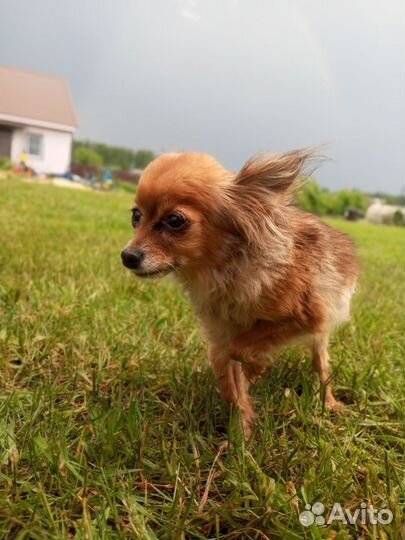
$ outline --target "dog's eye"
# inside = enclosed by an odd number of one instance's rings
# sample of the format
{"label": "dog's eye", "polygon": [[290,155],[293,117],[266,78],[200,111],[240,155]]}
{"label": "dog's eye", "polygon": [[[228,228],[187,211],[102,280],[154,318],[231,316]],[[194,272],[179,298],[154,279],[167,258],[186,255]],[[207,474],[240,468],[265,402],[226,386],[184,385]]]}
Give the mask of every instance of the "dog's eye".
{"label": "dog's eye", "polygon": [[141,212],[138,208],[134,208],[132,211],[132,215],[131,220],[133,227],[134,227],[138,226],[140,222],[142,217],[142,213]]}
{"label": "dog's eye", "polygon": [[167,228],[178,231],[182,229],[186,225],[187,221],[185,217],[182,214],[178,213],[171,213],[164,219],[164,223],[167,227]]}

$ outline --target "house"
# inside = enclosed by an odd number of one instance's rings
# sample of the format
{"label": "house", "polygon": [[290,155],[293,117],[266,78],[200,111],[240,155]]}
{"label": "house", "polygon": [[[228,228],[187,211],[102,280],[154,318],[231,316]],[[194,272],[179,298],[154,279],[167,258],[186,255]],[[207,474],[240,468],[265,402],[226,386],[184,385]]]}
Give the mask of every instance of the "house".
{"label": "house", "polygon": [[14,164],[23,164],[31,168],[38,173],[62,174],[69,170],[71,159],[73,133],[78,126],[78,122],[67,82],[62,78],[35,72],[0,66],[0,157],[9,157]]}

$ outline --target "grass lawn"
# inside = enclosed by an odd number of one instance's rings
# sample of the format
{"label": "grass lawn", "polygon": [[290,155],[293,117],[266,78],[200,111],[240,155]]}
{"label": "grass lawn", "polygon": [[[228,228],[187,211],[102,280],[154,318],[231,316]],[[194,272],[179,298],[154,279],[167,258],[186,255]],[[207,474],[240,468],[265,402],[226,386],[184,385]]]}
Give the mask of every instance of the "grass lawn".
{"label": "grass lawn", "polygon": [[[405,418],[404,229],[333,220],[332,224],[354,236],[363,266],[360,286],[354,302],[352,321],[334,337],[331,353],[334,359],[334,381],[337,397],[348,405],[348,415],[335,419],[321,409],[318,384],[305,351],[294,348],[283,353],[277,365],[256,387],[258,426],[250,443],[241,440],[237,413],[230,414],[216,391],[206,360],[206,349],[189,306],[172,280],[138,281],[122,267],[119,254],[130,235],[130,192],[88,193],[8,180],[0,183],[0,539],[282,539],[399,539],[405,518]],[[326,527],[300,525],[299,516],[306,503],[323,502],[326,515],[336,501],[353,512],[364,501],[378,510],[388,506],[395,514],[391,525],[347,524],[337,521]],[[229,432],[231,450],[218,456],[218,448]]]}

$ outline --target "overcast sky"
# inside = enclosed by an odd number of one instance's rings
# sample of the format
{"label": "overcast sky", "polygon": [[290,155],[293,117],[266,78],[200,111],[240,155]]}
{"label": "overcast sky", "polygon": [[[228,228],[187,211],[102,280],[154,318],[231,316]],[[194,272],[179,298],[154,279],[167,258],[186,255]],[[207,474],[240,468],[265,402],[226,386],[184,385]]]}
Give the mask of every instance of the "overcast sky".
{"label": "overcast sky", "polygon": [[323,165],[315,177],[328,188],[350,187],[399,193],[405,187],[405,2],[398,0],[115,0],[0,0],[0,63],[61,75],[69,81],[80,123],[77,137],[135,148],[150,148],[156,151],[192,149],[212,153],[229,168],[237,169],[252,154],[263,150],[280,151],[327,142],[326,153],[334,160]]}

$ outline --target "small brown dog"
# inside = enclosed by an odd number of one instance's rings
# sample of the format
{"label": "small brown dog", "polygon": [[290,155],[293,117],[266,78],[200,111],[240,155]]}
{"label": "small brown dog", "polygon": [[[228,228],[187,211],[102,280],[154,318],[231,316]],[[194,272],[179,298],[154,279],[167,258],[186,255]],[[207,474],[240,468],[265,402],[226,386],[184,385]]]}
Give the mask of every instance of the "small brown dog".
{"label": "small brown dog", "polygon": [[325,390],[325,407],[337,410],[343,407],[333,396],[330,383],[328,344],[331,331],[348,318],[351,298],[359,274],[353,244],[346,236],[330,227],[312,214],[303,212],[292,204],[292,195],[304,166],[312,156],[312,150],[299,150],[279,155],[260,155],[249,160],[237,174],[228,171],[211,156],[198,153],[170,153],[161,155],[146,168],[141,177],[132,214],[135,235],[122,253],[122,263],[140,277],[159,277],[173,272],[187,290],[210,344],[210,360],[220,392],[224,400],[239,407],[246,436],[250,434],[254,419],[254,413],[247,388],[267,367],[269,353],[299,338],[311,347],[314,367]]}

